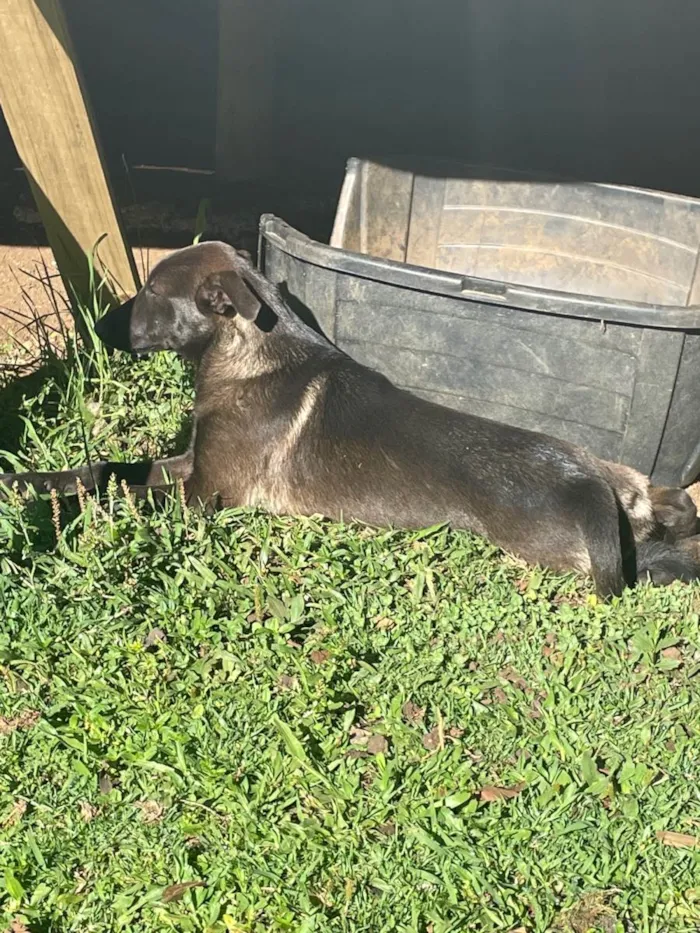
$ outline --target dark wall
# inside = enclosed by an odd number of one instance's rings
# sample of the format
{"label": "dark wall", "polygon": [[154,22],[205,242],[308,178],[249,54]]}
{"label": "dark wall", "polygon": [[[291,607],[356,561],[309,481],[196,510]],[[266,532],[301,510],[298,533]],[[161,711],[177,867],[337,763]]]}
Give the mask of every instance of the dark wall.
{"label": "dark wall", "polygon": [[217,0],[116,0],[63,0],[69,25],[96,117],[106,154],[112,164],[119,164],[123,154],[131,164],[143,163],[213,168],[216,110],[217,38]]}
{"label": "dark wall", "polygon": [[297,157],[310,151],[304,140],[315,140],[327,162],[361,150],[439,153],[475,160],[673,189],[700,195],[700,54],[700,6],[692,0],[587,0],[578,3],[555,0],[366,0],[341,5],[323,0],[297,0],[284,67],[282,107],[286,138],[294,141]]}
{"label": "dark wall", "polygon": [[[700,196],[700,54],[700,6],[693,0],[599,0],[352,0],[285,0],[282,32],[284,44],[276,64],[278,75],[277,179],[283,184],[300,177],[312,185],[339,178],[346,156],[368,153],[427,153],[675,190]],[[129,161],[213,167],[216,106],[217,35],[216,0],[64,0],[108,159],[117,173],[123,153]],[[3,170],[16,159],[7,136],[0,132],[0,164]]]}

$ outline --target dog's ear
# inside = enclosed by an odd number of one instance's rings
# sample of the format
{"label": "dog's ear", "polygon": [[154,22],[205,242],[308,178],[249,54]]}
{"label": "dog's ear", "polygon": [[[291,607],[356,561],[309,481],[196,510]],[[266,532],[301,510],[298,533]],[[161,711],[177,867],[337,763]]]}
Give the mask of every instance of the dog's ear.
{"label": "dog's ear", "polygon": [[261,307],[261,302],[253,291],[235,271],[227,271],[210,275],[198,288],[195,299],[198,308],[202,313],[237,314],[249,321],[254,321],[257,317]]}

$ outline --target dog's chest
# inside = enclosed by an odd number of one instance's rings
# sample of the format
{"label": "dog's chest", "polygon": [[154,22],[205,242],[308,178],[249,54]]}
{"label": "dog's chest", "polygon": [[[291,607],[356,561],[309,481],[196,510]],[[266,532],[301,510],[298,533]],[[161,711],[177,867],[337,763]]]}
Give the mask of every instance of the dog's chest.
{"label": "dog's chest", "polygon": [[227,406],[226,411],[217,410],[197,418],[195,465],[197,473],[212,479],[210,495],[217,493],[224,504],[257,507],[276,513],[305,512],[296,487],[294,461],[313,425],[322,388],[321,380],[311,379],[282,418],[280,411],[266,411],[263,404],[252,405],[250,399],[242,398]]}

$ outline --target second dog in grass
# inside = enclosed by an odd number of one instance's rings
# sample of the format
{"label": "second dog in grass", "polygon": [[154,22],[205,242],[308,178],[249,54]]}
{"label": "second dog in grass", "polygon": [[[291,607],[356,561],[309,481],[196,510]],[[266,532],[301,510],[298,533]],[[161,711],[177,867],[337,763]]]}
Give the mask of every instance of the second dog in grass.
{"label": "second dog in grass", "polygon": [[182,457],[140,467],[99,464],[60,474],[2,476],[2,481],[69,490],[76,478],[105,480],[109,471],[147,485],[163,484],[162,468],[184,480],[188,500],[235,506],[260,506],[279,513],[308,514],[406,528],[420,528],[443,522],[478,533],[533,564],[591,573],[600,596],[617,594],[640,577],[663,583],[676,578],[693,579],[700,575],[700,566],[693,556],[696,509],[683,490],[656,490],[636,471],[596,459],[583,450],[553,438],[448,409],[401,390],[383,376],[351,359],[299,319],[247,257],[224,243],[210,242],[179,250],[158,263],[134,300],[102,317],[96,329],[106,345],[142,354],[168,349],[196,362],[195,425],[189,452]]}

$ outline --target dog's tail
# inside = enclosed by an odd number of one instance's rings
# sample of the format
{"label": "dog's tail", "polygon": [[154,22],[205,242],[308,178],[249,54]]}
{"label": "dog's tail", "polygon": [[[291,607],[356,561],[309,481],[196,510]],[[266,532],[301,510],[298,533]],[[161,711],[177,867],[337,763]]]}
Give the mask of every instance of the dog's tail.
{"label": "dog's tail", "polygon": [[637,579],[641,582],[649,581],[656,585],[668,585],[676,580],[689,582],[700,579],[700,565],[698,539],[694,537],[672,544],[659,540],[648,540],[638,544],[636,561]]}
{"label": "dog's tail", "polygon": [[621,594],[626,584],[624,571],[619,508],[616,498],[611,486],[602,479],[586,479],[577,484],[574,492],[579,520],[579,527],[590,559],[590,570],[598,596],[605,598]]}

